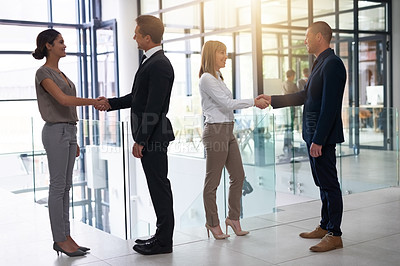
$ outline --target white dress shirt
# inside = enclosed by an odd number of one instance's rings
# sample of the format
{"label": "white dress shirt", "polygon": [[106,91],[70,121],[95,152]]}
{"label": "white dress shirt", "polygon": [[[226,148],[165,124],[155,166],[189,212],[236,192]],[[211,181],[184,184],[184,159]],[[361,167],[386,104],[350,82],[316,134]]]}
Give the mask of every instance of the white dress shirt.
{"label": "white dress shirt", "polygon": [[217,71],[218,79],[209,73],[204,73],[201,77],[199,83],[200,92],[201,98],[201,103],[206,123],[215,123],[234,122],[234,117],[233,110],[246,108],[250,107],[254,105],[254,99],[233,99],[233,95],[226,85],[220,77]]}
{"label": "white dress shirt", "polygon": [[160,45],[161,46],[156,46],[150,49],[145,52],[144,51],[144,55],[146,55],[146,57],[143,61],[142,64],[147,60],[155,53],[160,50],[162,50],[162,46]]}

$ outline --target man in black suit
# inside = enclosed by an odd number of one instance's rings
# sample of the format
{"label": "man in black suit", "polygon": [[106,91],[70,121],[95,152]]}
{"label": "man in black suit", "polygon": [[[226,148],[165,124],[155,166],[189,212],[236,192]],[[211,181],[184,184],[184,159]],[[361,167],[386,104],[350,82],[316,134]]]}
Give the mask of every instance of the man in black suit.
{"label": "man in black suit", "polygon": [[131,93],[123,97],[108,99],[109,106],[103,107],[109,111],[131,107],[131,126],[133,138],[135,142],[132,151],[133,157],[140,158],[145,173],[150,194],[157,218],[155,235],[146,240],[137,239],[133,248],[136,252],[146,255],[172,253],[172,241],[174,225],[173,200],[170,182],[167,176],[168,169],[167,150],[170,141],[174,140],[172,126],[166,115],[169,109],[170,99],[174,78],[174,69],[162,50],[161,43],[164,27],[160,19],[153,16],[143,15],[136,19],[137,24],[134,37],[140,49],[144,51],[141,64],[136,73]]}
{"label": "man in black suit", "polygon": [[346,71],[342,60],[336,56],[330,46],[332,31],[329,25],[324,22],[315,22],[307,29],[305,42],[308,52],[317,57],[304,90],[292,94],[277,96],[262,96],[275,108],[290,106],[296,106],[304,104],[303,111],[303,138],[307,145],[312,173],[315,184],[319,187],[322,204],[320,225],[314,231],[301,233],[300,236],[304,238],[323,238],[317,245],[310,247],[310,251],[322,252],[343,247],[341,236],[342,234],[340,227],[343,213],[343,206],[341,190],[337,175],[336,162],[336,143],[344,143],[344,137],[341,113],[342,103],[346,79]]}

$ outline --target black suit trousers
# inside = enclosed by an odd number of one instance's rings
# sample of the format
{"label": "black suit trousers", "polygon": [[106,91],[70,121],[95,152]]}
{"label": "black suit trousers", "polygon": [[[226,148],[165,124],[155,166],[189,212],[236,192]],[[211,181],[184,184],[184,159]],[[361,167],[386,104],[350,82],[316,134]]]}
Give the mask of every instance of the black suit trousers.
{"label": "black suit trousers", "polygon": [[[328,144],[322,147],[322,156],[314,158],[309,155],[310,162],[312,173],[316,186],[318,186],[320,190],[320,195],[322,203],[320,227],[325,229],[337,236],[341,236],[342,234],[340,227],[341,225],[343,209],[342,195],[336,169],[336,144]],[[310,150],[310,145],[307,144],[309,152]]]}
{"label": "black suit trousers", "polygon": [[143,148],[142,152],[143,156],[141,161],[146,178],[150,194],[156,215],[157,219],[156,225],[157,229],[155,235],[156,237],[162,245],[172,245],[172,241],[174,226],[173,199],[170,181],[167,176],[168,174],[168,162],[167,153],[168,143],[163,143],[158,142],[154,143],[150,143]]}

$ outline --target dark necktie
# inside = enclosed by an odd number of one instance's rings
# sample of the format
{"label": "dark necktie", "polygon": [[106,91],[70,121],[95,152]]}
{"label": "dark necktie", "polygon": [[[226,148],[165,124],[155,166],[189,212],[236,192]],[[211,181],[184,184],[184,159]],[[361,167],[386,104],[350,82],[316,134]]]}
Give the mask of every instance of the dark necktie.
{"label": "dark necktie", "polygon": [[144,60],[147,58],[145,54],[143,54],[141,60],[140,65],[143,64]]}
{"label": "dark necktie", "polygon": [[311,72],[312,70],[313,72],[314,67],[318,64],[318,60],[315,60],[313,64]]}

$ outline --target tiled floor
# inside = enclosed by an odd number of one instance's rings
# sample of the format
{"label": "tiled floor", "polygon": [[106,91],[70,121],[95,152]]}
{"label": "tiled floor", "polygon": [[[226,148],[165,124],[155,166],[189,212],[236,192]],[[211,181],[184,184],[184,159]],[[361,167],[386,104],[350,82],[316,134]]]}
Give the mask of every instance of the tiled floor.
{"label": "tiled floor", "polygon": [[185,233],[177,231],[174,236],[174,253],[165,255],[145,256],[136,253],[132,250],[133,240],[123,240],[76,221],[72,222],[72,234],[78,243],[92,248],[86,257],[70,258],[65,255],[59,256],[53,251],[47,209],[4,190],[0,190],[0,264],[9,266],[18,265],[42,266],[51,265],[170,265],[247,265],[293,265],[297,266],[330,265],[369,265],[373,266],[400,265],[400,188],[396,187],[348,195],[344,197],[343,238],[344,248],[325,253],[311,253],[308,248],[319,241],[298,238],[298,233],[304,230],[311,230],[318,225],[320,202],[316,200],[280,207],[277,213],[242,220],[243,228],[250,230],[250,235],[243,237],[232,236],[227,240],[217,241],[213,239],[207,239],[206,229],[200,228]]}

